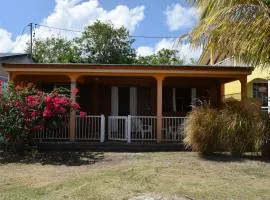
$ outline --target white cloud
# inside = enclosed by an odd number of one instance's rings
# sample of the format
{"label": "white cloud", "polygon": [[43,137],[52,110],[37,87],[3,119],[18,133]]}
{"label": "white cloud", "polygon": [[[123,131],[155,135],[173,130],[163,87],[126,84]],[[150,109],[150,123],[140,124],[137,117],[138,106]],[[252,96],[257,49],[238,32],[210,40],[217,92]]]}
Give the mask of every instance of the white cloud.
{"label": "white cloud", "polygon": [[175,40],[171,39],[163,39],[159,41],[155,46],[155,51],[157,52],[162,49],[175,49]]}
{"label": "white cloud", "polygon": [[[101,7],[100,6],[98,0],[88,0],[84,1],[80,0],[55,0],[56,4],[53,12],[49,16],[42,20],[41,24],[48,26],[76,30],[82,30],[86,25],[93,24],[96,20],[100,20],[104,22],[110,21],[112,23],[117,27],[123,26],[127,28],[132,33],[138,25],[144,18],[144,6],[139,6],[132,9],[125,5],[119,5],[111,10],[107,10]],[[30,36],[26,34],[19,36],[13,42],[11,39],[12,34],[3,29],[0,29],[0,51],[7,52],[11,50],[13,45],[17,46],[11,51],[16,52],[22,52],[25,50],[27,41],[29,41]],[[70,32],[66,32],[47,28],[43,27],[37,27],[35,30],[35,38],[44,38],[49,37],[53,35],[60,35],[64,37],[70,38],[74,37],[78,35],[78,33]],[[17,44],[19,37],[21,42]]]}
{"label": "white cloud", "polygon": [[137,51],[137,55],[140,56],[148,56],[153,54],[154,52],[154,48],[146,46],[142,46],[138,48]]}
{"label": "white cloud", "polygon": [[98,19],[102,21],[110,21],[117,27],[123,26],[132,32],[140,21],[144,20],[144,12],[145,6],[139,6],[132,9],[125,5],[119,5],[111,10],[106,10],[99,6],[98,0],[88,0],[80,3],[80,1],[76,0],[56,0],[56,6],[53,13],[45,19],[43,20],[43,24],[51,26],[62,27],[72,29],[82,29],[86,25],[94,23]]}
{"label": "white cloud", "polygon": [[179,57],[185,60],[186,63],[190,63],[191,58],[195,59],[195,60],[199,59],[200,55],[201,55],[202,51],[201,49],[195,49],[191,47],[190,43],[182,44],[176,43],[178,42],[173,39],[162,39],[153,46],[155,47],[146,46],[142,46],[137,49],[137,55],[145,56],[150,55],[156,53],[160,50],[164,48],[165,49],[178,50],[179,54]]}
{"label": "white cloud", "polygon": [[193,7],[185,7],[180,4],[175,4],[168,6],[165,12],[166,18],[166,23],[169,28],[170,31],[174,31],[185,28],[190,28],[194,26],[199,19],[200,15],[200,14],[199,10]]}
{"label": "white cloud", "polygon": [[180,45],[179,50],[179,54],[182,55],[183,59],[188,63],[190,63],[190,60],[193,59],[198,60],[200,56],[202,53],[202,49],[195,49],[192,47],[191,47],[190,43],[186,43],[188,44],[184,44]]}
{"label": "white cloud", "polygon": [[1,28],[0,29],[0,52],[7,52],[9,50],[13,43],[12,38],[11,40],[12,34]]}

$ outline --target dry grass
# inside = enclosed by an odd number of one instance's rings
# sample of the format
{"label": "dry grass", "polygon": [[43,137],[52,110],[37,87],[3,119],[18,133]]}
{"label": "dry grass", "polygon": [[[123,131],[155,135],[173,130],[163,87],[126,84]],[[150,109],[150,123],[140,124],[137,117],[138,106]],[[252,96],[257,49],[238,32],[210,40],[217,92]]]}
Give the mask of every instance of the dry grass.
{"label": "dry grass", "polygon": [[183,197],[187,196],[194,199],[270,199],[270,164],[259,161],[243,159],[234,159],[224,156],[215,156],[204,158],[199,157],[198,154],[190,152],[170,152],[166,153],[105,153],[103,159],[93,164],[84,164],[77,166],[62,165],[33,163],[28,164],[18,163],[0,164],[0,199],[100,199],[104,200],[109,199],[129,199],[133,197],[149,194],[163,195],[170,199],[170,197]]}

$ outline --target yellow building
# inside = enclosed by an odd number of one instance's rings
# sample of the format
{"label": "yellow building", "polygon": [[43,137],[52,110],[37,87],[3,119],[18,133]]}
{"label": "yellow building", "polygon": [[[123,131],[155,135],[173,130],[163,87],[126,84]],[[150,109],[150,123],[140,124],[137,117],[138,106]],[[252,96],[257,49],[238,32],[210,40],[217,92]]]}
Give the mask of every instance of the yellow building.
{"label": "yellow building", "polygon": [[[268,102],[268,100],[270,96],[270,83],[269,79],[270,75],[270,69],[268,68],[261,68],[257,66],[252,73],[252,74],[247,77],[247,92],[248,98],[255,98],[260,99],[261,102],[263,107],[266,108],[270,107],[270,102]],[[199,61],[200,64],[208,65],[225,66],[239,66],[244,67],[248,66],[244,64],[235,60],[234,57],[227,57],[227,55],[223,54],[217,54],[219,53],[213,54],[205,52],[204,52],[201,57]],[[234,82],[226,83],[224,86],[224,99],[232,98],[241,100],[241,85],[239,81],[232,81]]]}

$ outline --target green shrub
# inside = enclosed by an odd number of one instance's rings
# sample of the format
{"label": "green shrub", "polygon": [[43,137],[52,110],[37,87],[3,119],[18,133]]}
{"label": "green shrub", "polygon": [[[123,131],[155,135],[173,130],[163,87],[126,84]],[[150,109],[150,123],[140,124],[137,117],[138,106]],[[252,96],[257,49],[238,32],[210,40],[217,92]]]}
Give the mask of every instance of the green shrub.
{"label": "green shrub", "polygon": [[205,154],[210,154],[220,149],[221,149],[221,147],[219,141],[220,126],[219,119],[219,113],[217,110],[213,109],[206,105],[203,105],[205,106],[195,108],[187,117],[187,119],[185,123],[185,136],[184,143],[186,147],[191,147],[193,151],[197,151],[202,153]]}

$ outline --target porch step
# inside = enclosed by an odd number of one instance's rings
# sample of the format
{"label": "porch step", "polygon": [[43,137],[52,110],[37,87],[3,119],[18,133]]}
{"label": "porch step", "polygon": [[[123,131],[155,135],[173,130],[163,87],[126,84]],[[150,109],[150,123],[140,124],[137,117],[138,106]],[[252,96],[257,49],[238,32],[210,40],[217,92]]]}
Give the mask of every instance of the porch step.
{"label": "porch step", "polygon": [[37,144],[39,150],[46,151],[95,151],[116,152],[148,152],[177,151],[181,151],[185,150],[182,144],[173,144],[163,143],[159,144],[149,143],[132,143],[130,144],[118,142],[107,142],[103,143],[91,142],[48,142],[44,143],[41,143]]}

